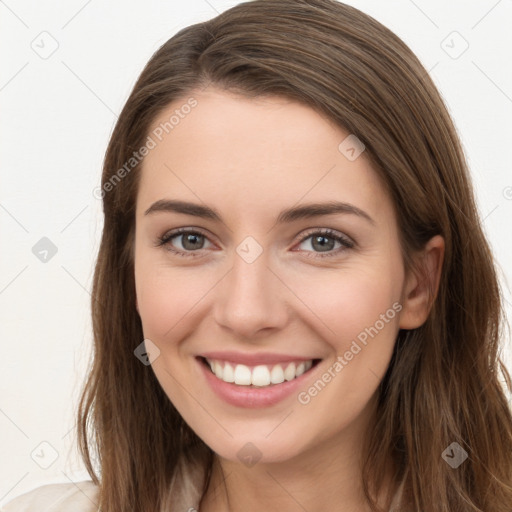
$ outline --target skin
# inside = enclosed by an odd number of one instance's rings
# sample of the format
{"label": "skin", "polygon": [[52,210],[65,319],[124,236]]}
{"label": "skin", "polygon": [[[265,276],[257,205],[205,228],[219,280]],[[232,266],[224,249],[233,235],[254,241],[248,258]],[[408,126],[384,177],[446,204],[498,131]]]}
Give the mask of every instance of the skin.
{"label": "skin", "polygon": [[[210,87],[174,102],[152,123],[154,129],[192,96],[199,102],[145,157],[136,206],[135,266],[137,305],[145,337],[159,347],[160,356],[151,364],[157,379],[186,422],[217,454],[212,480],[202,511],[243,511],[333,510],[347,512],[368,510],[362,497],[359,476],[361,444],[375,406],[376,390],[389,364],[398,330],[418,327],[428,318],[428,282],[404,271],[394,205],[364,154],[350,162],[337,148],[349,133],[307,106],[279,97],[248,99]],[[397,302],[403,307],[308,404],[299,404],[296,393],[277,404],[263,409],[240,408],[223,402],[207,385],[195,356],[209,350],[235,350],[243,352],[278,352],[322,359],[303,387],[305,391],[345,353],[364,328],[371,326]],[[279,212],[297,204],[341,200],[364,210],[375,222],[353,214],[326,215],[276,225]],[[222,215],[223,223],[174,212],[143,213],[156,201],[165,197],[212,206]],[[425,260],[433,287],[437,291],[444,250],[443,238],[435,236],[417,257]],[[187,246],[186,236],[176,236],[166,246],[201,255],[181,257],[156,244],[159,237],[179,227],[198,229],[206,236]],[[314,243],[316,229],[329,228],[355,242],[354,248],[345,248],[328,236],[328,249]],[[255,239],[263,251],[256,260],[248,264],[235,250],[248,235]],[[249,441],[262,453],[257,465],[249,467],[240,462],[237,452]]]}

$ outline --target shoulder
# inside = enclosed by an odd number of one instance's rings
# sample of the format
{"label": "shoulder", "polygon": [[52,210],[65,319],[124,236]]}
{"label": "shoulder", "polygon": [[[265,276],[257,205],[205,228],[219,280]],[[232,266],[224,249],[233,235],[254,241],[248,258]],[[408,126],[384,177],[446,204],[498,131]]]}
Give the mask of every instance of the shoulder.
{"label": "shoulder", "polygon": [[38,487],[15,498],[2,507],[1,512],[39,512],[43,510],[46,512],[97,512],[98,508],[97,504],[98,488],[92,481],[82,481],[74,483],[67,483],[49,484]]}

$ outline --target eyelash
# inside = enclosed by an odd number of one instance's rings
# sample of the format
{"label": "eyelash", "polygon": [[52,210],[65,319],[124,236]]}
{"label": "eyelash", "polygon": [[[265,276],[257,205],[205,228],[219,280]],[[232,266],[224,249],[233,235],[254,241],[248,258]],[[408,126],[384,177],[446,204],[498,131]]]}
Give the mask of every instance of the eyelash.
{"label": "eyelash", "polygon": [[[351,240],[344,236],[339,235],[336,231],[327,228],[310,232],[299,241],[299,245],[314,235],[320,235],[329,237],[340,243],[343,247],[333,251],[324,254],[311,251],[304,251],[315,255],[313,256],[309,254],[306,257],[322,258],[335,256],[347,249],[352,249],[355,245]],[[186,251],[186,252],[173,248],[170,243],[171,240],[181,234],[191,234],[203,236],[208,239],[206,235],[199,231],[193,230],[186,228],[180,228],[163,235],[162,237],[158,237],[156,245],[159,247],[168,246],[165,248],[179,256],[186,257],[197,257],[202,255],[200,254],[194,254],[199,252],[202,250],[192,251]]]}

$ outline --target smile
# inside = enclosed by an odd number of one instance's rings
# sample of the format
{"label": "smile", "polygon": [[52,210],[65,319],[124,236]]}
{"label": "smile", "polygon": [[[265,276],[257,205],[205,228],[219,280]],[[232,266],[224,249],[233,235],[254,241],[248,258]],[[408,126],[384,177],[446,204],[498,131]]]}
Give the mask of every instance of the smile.
{"label": "smile", "polygon": [[321,359],[310,359],[294,355],[267,353],[250,354],[230,351],[212,352],[196,357],[198,367],[209,389],[224,402],[239,408],[261,408],[274,406],[283,401],[294,396],[314,378],[320,367]]}
{"label": "smile", "polygon": [[250,366],[243,364],[236,364],[225,361],[213,359],[203,358],[217,378],[227,383],[232,383],[242,386],[248,386],[265,387],[274,385],[293,380],[307,371],[319,361],[318,359],[313,359],[305,361],[293,361],[271,365],[262,365]]}

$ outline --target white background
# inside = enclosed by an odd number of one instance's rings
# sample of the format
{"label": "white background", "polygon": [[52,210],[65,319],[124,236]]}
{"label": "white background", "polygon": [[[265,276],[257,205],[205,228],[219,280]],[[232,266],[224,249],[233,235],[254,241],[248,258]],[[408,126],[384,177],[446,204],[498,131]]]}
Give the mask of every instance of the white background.
{"label": "white background", "polygon": [[[1,247],[0,301],[2,357],[0,363],[0,506],[23,492],[45,483],[77,481],[89,478],[77,456],[74,441],[74,413],[92,344],[89,307],[92,272],[102,229],[101,205],[91,191],[100,184],[102,158],[117,116],[142,68],[155,50],[181,28],[212,17],[239,2],[215,0],[162,1],[80,0],[33,2],[0,0],[0,36],[1,166],[0,219]],[[512,235],[510,230],[512,217],[511,127],[512,105],[512,0],[479,0],[474,2],[431,0],[400,0],[378,1],[354,0],[346,2],[368,13],[397,33],[416,53],[433,78],[446,101],[461,136],[470,165],[484,226],[498,262],[509,320],[511,316]],[[44,235],[52,241],[59,251],[45,264],[33,255],[32,248]],[[50,461],[53,449],[41,442],[49,443],[58,454],[54,463],[45,470],[33,460]],[[57,51],[44,60],[33,48],[50,48],[58,43]],[[504,354],[508,367],[512,369],[508,346]],[[466,44],[470,47],[457,58],[453,58]]]}

